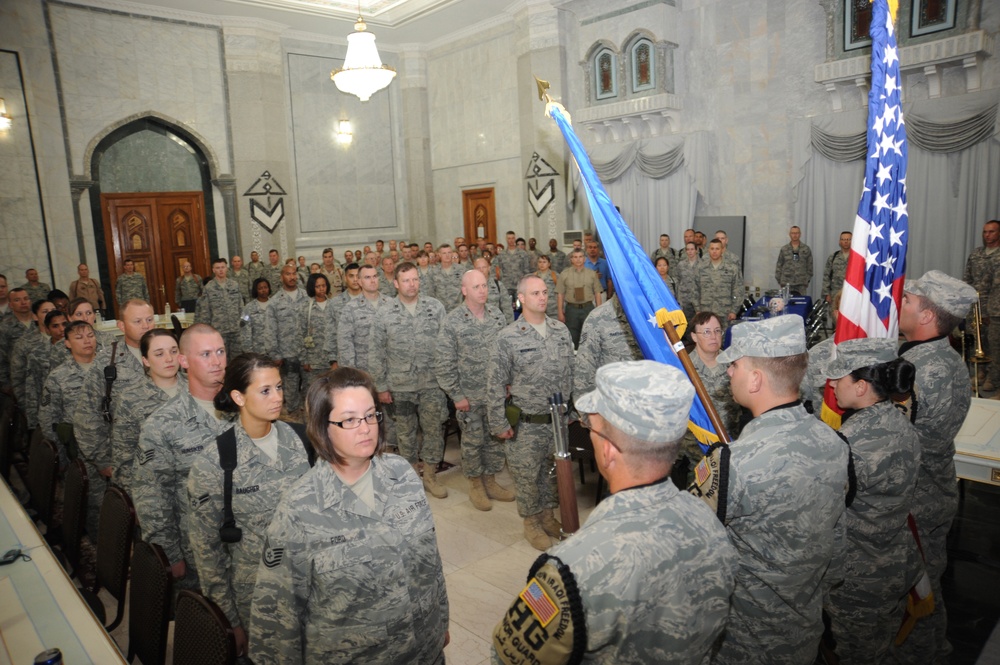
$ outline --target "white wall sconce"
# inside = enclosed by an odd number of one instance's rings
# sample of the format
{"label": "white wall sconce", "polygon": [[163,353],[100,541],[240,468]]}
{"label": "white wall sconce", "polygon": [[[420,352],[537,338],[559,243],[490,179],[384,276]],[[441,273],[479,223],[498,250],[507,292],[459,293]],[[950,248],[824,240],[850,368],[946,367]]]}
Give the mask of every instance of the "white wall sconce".
{"label": "white wall sconce", "polygon": [[351,143],[353,139],[351,124],[349,120],[339,120],[337,127],[336,138],[337,142],[346,145]]}
{"label": "white wall sconce", "polygon": [[9,130],[12,124],[12,118],[7,113],[4,99],[0,97],[0,131],[5,131]]}

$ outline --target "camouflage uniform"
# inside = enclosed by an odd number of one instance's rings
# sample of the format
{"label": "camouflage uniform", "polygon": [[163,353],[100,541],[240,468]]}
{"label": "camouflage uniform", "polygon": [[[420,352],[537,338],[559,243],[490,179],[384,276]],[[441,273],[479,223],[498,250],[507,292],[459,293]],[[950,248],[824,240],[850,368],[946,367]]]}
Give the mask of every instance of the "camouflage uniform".
{"label": "camouflage uniform", "polygon": [[669,248],[665,250],[659,247],[658,247],[649,255],[654,266],[658,258],[663,257],[667,259],[671,268],[673,268],[677,255],[673,248]]}
{"label": "camouflage uniform", "polygon": [[263,263],[259,261],[255,262],[252,261],[246,264],[246,270],[249,276],[249,280],[251,287],[254,281],[264,275],[264,269],[265,267]]}
{"label": "camouflage uniform", "polygon": [[[108,480],[98,471],[113,466],[111,438],[111,426],[103,419],[102,404],[106,394],[105,368],[111,364],[112,345],[97,353],[94,361],[84,377],[81,395],[73,415],[74,432],[81,457],[87,465],[89,484],[89,498],[87,524],[88,532],[96,538],[101,503]],[[111,412],[114,417],[123,395],[134,391],[140,383],[148,381],[142,363],[121,338],[115,346],[114,360],[117,377],[112,384],[111,399]]]}
{"label": "camouflage uniform", "polygon": [[11,387],[11,355],[14,345],[22,336],[33,328],[38,331],[37,324],[33,321],[29,321],[27,325],[21,323],[13,313],[0,318],[0,388]]}
{"label": "camouflage uniform", "polygon": [[809,362],[806,373],[800,386],[801,401],[812,403],[814,415],[821,418],[821,407],[823,402],[826,384],[826,373],[827,367],[832,359],[836,347],[833,335],[815,345],[809,349]]}
{"label": "camouflage uniform", "polygon": [[[368,357],[370,371],[379,392],[391,391],[393,403],[393,420],[396,426],[400,454],[413,464],[422,459],[426,464],[435,465],[442,460],[444,445],[442,424],[447,417],[446,399],[434,376],[434,354],[439,332],[445,316],[444,306],[436,299],[418,295],[415,313],[411,314],[397,298],[377,311],[371,327],[371,345]],[[418,420],[423,433],[422,447],[417,444]]]}
{"label": "camouflage uniform", "polygon": [[394,284],[394,278],[390,275],[386,275],[382,269],[378,268],[377,270],[379,283],[379,292],[391,298],[395,297],[397,293],[397,290]]}
{"label": "camouflage uniform", "polygon": [[[330,298],[344,291],[345,279],[345,271],[334,261],[334,268],[328,272],[324,266],[320,267],[319,273],[326,277],[330,285]],[[307,276],[306,281],[309,280]]]}
{"label": "camouflage uniform", "polygon": [[502,281],[497,279],[491,275],[487,276],[488,296],[487,303],[499,309],[503,314],[508,324],[514,322],[513,308],[511,298],[509,291]]}
{"label": "camouflage uniform", "polygon": [[793,247],[791,243],[787,243],[780,249],[775,270],[775,278],[779,286],[788,285],[790,290],[806,296],[808,287],[813,275],[813,260],[811,250],[805,243],[800,243],[797,249]]}
{"label": "camouflage uniform", "polygon": [[[734,401],[730,387],[730,381],[725,364],[719,363],[713,368],[709,368],[700,357],[695,349],[689,355],[695,369],[702,381],[728,433],[733,436],[739,421],[740,411],[739,405]],[[692,433],[688,431],[685,436],[681,446],[682,453],[686,452],[694,464],[703,456],[701,449]]]}
{"label": "camouflage uniform", "polygon": [[[1000,250],[989,255],[988,261],[988,267],[983,267],[984,271],[989,271],[988,275],[983,275],[983,282],[990,280],[985,290],[979,290],[980,294],[985,294],[986,305],[985,309],[981,309],[981,314],[986,322],[996,321],[1000,324],[1000,268]],[[984,327],[986,332],[987,344],[986,348],[990,349],[990,353],[996,354],[1000,349],[1000,325],[991,325],[987,323]],[[1000,385],[1000,362],[993,361],[988,367],[988,381],[995,386]],[[980,339],[984,337],[981,332]],[[981,300],[985,298],[980,295]]]}
{"label": "camouflage uniform", "polygon": [[419,478],[405,460],[391,454],[373,457],[370,468],[377,511],[373,511],[349,489],[328,463],[317,464],[285,491],[269,525],[254,592],[249,655],[257,665],[356,663],[375,665],[444,663],[444,638],[450,619],[444,578],[432,516]]}
{"label": "camouflage uniform", "polygon": [[468,398],[470,405],[469,411],[457,411],[456,416],[462,432],[461,443],[463,474],[470,478],[495,474],[502,470],[504,462],[503,447],[499,441],[490,436],[486,418],[486,387],[483,380],[490,368],[491,350],[495,348],[497,333],[507,325],[503,314],[493,306],[486,304],[483,320],[478,319],[464,303],[445,317],[438,336],[435,363],[437,382],[454,403]]}
{"label": "camouflage uniform", "polygon": [[45,300],[49,292],[52,290],[50,285],[46,283],[40,282],[35,286],[33,286],[27,282],[18,287],[26,290],[32,303],[36,302],[40,300]]}
{"label": "camouflage uniform", "polygon": [[[310,365],[311,371],[302,369],[303,381],[303,392],[322,373],[330,369],[331,363],[336,362],[336,334],[337,324],[332,300],[327,299],[322,307],[316,302],[315,298],[308,298],[299,303],[299,319],[301,323],[300,337],[303,346],[300,358],[302,365]],[[311,337],[311,346],[306,342]]]}
{"label": "camouflage uniform", "polygon": [[559,274],[569,265],[568,259],[566,253],[560,250],[556,250],[555,252],[550,251],[548,255],[550,259],[550,266],[552,270]]}
{"label": "camouflage uniform", "polygon": [[280,263],[276,266],[272,266],[269,264],[263,267],[260,276],[266,279],[269,283],[272,297],[282,289],[281,273],[284,266]]}
{"label": "camouflage uniform", "polygon": [[827,260],[824,268],[822,294],[824,298],[828,295],[831,299],[835,294],[843,288],[843,283],[845,279],[848,260],[850,253],[849,249],[846,253],[838,249]]}
{"label": "camouflage uniform", "polygon": [[394,300],[380,293],[375,303],[363,295],[347,303],[341,311],[336,338],[338,349],[337,357],[339,365],[369,370],[369,350],[371,338],[371,328],[377,311],[389,305]]}
{"label": "camouflage uniform", "polygon": [[276,360],[281,360],[280,373],[284,388],[284,400],[286,408],[289,413],[296,411],[302,406],[301,381],[301,365],[300,358],[303,350],[300,314],[302,303],[308,299],[303,289],[296,289],[297,297],[293,297],[282,288],[271,296],[265,314],[265,344],[266,354]]}
{"label": "camouflage uniform", "polygon": [[540,273],[536,271],[534,274],[545,282],[549,294],[546,309],[546,316],[554,318],[558,318],[558,303],[556,294],[558,274],[551,270]]}
{"label": "camouflage uniform", "polygon": [[[131,494],[135,455],[138,448],[142,425],[153,412],[168,401],[170,396],[146,376],[146,380],[136,381],[127,392],[118,395],[115,404],[115,421],[111,427],[111,464],[113,468],[112,481]],[[177,392],[188,391],[186,375],[178,373]]]}
{"label": "camouflage uniform", "polygon": [[530,272],[530,258],[526,251],[521,249],[510,250],[506,249],[498,250],[491,266],[500,268],[500,278],[508,288],[512,297],[516,292],[517,286],[521,278]]}
{"label": "camouflage uniform", "polygon": [[238,272],[229,267],[227,274],[227,278],[234,281],[238,284],[244,303],[256,297],[251,292],[253,282],[250,273],[247,269],[242,269]]}
{"label": "camouflage uniform", "polygon": [[425,296],[437,298],[434,288],[432,273],[434,269],[434,266],[429,266],[425,269],[418,266],[417,268],[420,281],[420,293]]}
{"label": "camouflage uniform", "polygon": [[855,412],[845,420],[840,431],[850,442],[857,482],[857,493],[851,506],[845,511],[846,547],[844,562],[844,582],[830,592],[825,605],[836,644],[836,651],[842,665],[883,662],[903,619],[907,595],[922,568],[915,541],[906,522],[915,493],[919,454],[918,434],[903,413],[887,400]]}
{"label": "camouflage uniform", "polygon": [[573,377],[573,396],[578,397],[594,389],[596,372],[601,367],[613,362],[633,360],[641,360],[643,356],[618,299],[616,295],[592,311],[584,323],[576,356]]}
{"label": "camouflage uniform", "polygon": [[742,301],[744,293],[743,276],[738,264],[733,261],[722,260],[717,268],[710,259],[704,259],[698,265],[698,300],[697,311],[710,311],[718,314],[723,330],[728,324],[728,315],[736,312]]}
{"label": "camouflage uniform", "polygon": [[178,584],[183,588],[199,589],[199,577],[190,542],[190,507],[186,487],[187,478],[191,467],[200,452],[207,448],[215,449],[215,438],[232,425],[231,414],[220,414],[224,420],[217,420],[198,404],[189,391],[182,391],[151,413],[142,427],[133,472],[133,498],[144,541],[161,545],[171,565],[183,560],[186,564],[186,575]]}
{"label": "camouflage uniform", "polygon": [[266,338],[266,313],[270,302],[262,303],[254,298],[244,306],[240,318],[240,337],[241,349],[246,352],[267,354]]}
{"label": "camouflage uniform", "polygon": [[43,334],[36,325],[35,325],[13,343],[9,353],[10,365],[9,377],[15,398],[22,409],[26,406],[26,392],[28,365],[28,359],[35,348],[50,345],[50,338],[47,334]]}
{"label": "camouflage uniform", "polygon": [[146,280],[142,274],[135,272],[130,275],[125,273],[120,274],[116,280],[115,289],[117,304],[119,312],[129,300],[138,299],[149,301],[150,297]]}
{"label": "camouflage uniform", "polygon": [[243,351],[240,335],[240,316],[246,297],[241,291],[239,282],[228,279],[224,282],[213,278],[204,288],[202,295],[198,300],[195,319],[196,323],[205,323],[216,329],[223,337],[229,358],[238,355]]}
{"label": "camouflage uniform", "polygon": [[25,399],[23,408],[29,428],[33,429],[39,426],[38,414],[39,406],[42,394],[42,386],[51,369],[72,357],[70,351],[61,341],[52,344],[49,337],[45,337],[45,344],[34,346],[31,350],[26,362]]}
{"label": "camouflage uniform", "polygon": [[[507,385],[514,405],[522,409],[522,417],[549,416],[548,400],[556,391],[569,396],[573,385],[573,345],[569,330],[556,319],[546,318],[546,336],[542,338],[535,328],[522,319],[505,327],[497,337],[497,350],[491,353],[492,362],[487,384],[487,413],[490,432],[497,437],[510,428],[504,407]],[[551,423],[532,423],[521,421],[516,429],[514,438],[506,440],[506,455],[510,472],[514,479],[519,516],[526,518],[558,505],[553,479],[549,476],[554,448]]]}
{"label": "camouflage uniform", "polygon": [[[360,293],[354,296],[351,295],[349,291],[345,290],[330,298],[331,305],[333,306],[333,316],[338,322],[340,319],[340,313],[344,306],[351,301],[361,296]],[[337,351],[335,335],[332,337],[334,346],[330,351],[334,354],[330,357],[336,357]]]}
{"label": "camouflage uniform", "polygon": [[277,459],[272,459],[258,448],[238,420],[235,425],[237,464],[232,476],[231,504],[238,528],[242,529],[242,539],[236,543],[222,543],[219,530],[224,517],[224,473],[220,466],[218,446],[210,444],[194,458],[187,481],[187,497],[190,508],[188,533],[204,595],[216,602],[234,627],[247,627],[250,619],[254,585],[268,525],[284,490],[310,468],[302,441],[289,425],[280,421],[272,423],[277,433]]}
{"label": "camouflage uniform", "polygon": [[699,303],[699,289],[698,285],[699,271],[698,267],[701,262],[697,259],[693,262],[689,261],[686,255],[671,265],[671,276],[675,279],[676,288],[674,294],[689,321],[696,313]]}
{"label": "camouflage uniform", "polygon": [[83,389],[85,377],[94,364],[81,365],[71,358],[53,369],[44,381],[38,416],[39,424],[45,437],[57,443],[59,451],[61,466],[66,466],[68,459],[65,442],[57,434],[57,425],[65,423],[72,425],[77,406],[84,396]]}
{"label": "camouflage uniform", "polygon": [[204,290],[203,278],[199,275],[193,273],[189,276],[184,275],[177,277],[175,284],[175,301],[179,306],[184,307],[184,303],[188,301],[196,301],[202,294]]}
{"label": "camouflage uniform", "polygon": [[446,271],[438,265],[430,271],[434,297],[445,306],[446,313],[452,311],[463,303],[463,297],[461,291],[462,279],[466,271],[457,265],[453,265]]}

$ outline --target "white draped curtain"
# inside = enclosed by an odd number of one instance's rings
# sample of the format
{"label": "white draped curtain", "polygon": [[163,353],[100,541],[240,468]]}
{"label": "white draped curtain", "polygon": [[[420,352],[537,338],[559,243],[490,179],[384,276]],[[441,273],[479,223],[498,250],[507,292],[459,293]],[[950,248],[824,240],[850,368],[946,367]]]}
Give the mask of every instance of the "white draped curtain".
{"label": "white draped curtain", "polygon": [[[1000,129],[997,90],[951,98],[903,103],[908,135],[907,193],[910,235],[907,253],[907,274],[915,278],[932,268],[961,278],[966,257],[981,240],[981,228],[986,221],[1000,217]],[[826,258],[836,250],[840,231],[852,230],[863,183],[866,110],[804,120],[796,125],[793,141],[793,163],[801,177],[795,188],[795,211],[805,239],[813,249],[818,269],[812,295],[818,295],[822,284],[822,271]]]}
{"label": "white draped curtain", "polygon": [[[682,247],[684,230],[692,225],[700,195],[708,181],[709,158],[709,135],[705,132],[697,132],[685,137],[672,136],[643,139],[627,144],[601,144],[588,149],[591,160],[611,199],[618,207],[641,245],[650,253],[658,246],[659,236],[666,232],[671,238],[671,246],[676,249]],[[592,224],[578,170],[573,168],[573,186],[576,196],[575,216],[580,227],[589,228]]]}

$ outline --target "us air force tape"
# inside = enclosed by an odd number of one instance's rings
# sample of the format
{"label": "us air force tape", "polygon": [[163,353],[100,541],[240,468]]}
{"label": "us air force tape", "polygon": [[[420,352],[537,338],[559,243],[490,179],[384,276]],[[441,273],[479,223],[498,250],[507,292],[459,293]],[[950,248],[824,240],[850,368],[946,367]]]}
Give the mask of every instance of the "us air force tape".
{"label": "us air force tape", "polygon": [[729,445],[717,441],[709,449],[706,455],[696,466],[694,470],[694,480],[688,488],[688,492],[701,499],[713,510],[720,521],[725,523],[727,501],[730,449]]}
{"label": "us air force tape", "polygon": [[525,588],[514,601],[494,631],[493,644],[500,661],[506,665],[575,665],[581,662],[587,641],[585,615],[576,581],[570,569],[557,558],[543,553],[533,565]]}

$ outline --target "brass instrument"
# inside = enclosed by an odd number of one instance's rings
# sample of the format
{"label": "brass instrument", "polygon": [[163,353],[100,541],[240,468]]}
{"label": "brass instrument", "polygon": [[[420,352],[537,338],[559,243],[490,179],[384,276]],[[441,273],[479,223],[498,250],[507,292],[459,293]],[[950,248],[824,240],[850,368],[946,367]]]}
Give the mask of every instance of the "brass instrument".
{"label": "brass instrument", "polygon": [[982,339],[982,326],[981,305],[980,300],[977,296],[972,312],[971,321],[971,326],[975,342],[975,350],[969,361],[975,368],[973,372],[974,396],[980,396],[979,373],[979,365],[991,363],[991,358],[986,355],[983,350]]}

